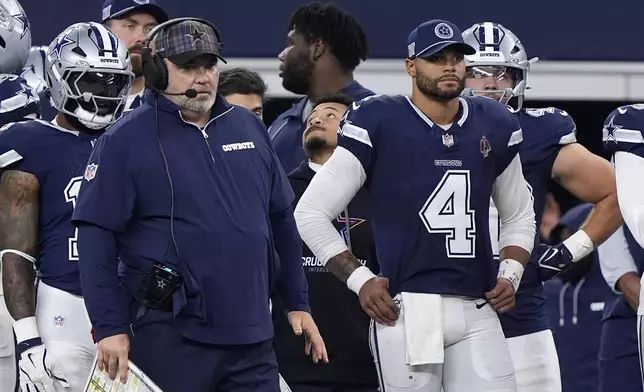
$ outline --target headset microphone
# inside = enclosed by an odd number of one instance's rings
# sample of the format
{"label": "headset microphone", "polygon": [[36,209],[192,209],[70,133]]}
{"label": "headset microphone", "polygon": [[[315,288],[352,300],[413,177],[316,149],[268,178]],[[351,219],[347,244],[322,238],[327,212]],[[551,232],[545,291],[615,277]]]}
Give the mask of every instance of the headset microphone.
{"label": "headset microphone", "polygon": [[187,89],[186,91],[178,93],[172,93],[158,90],[150,87],[151,86],[146,86],[147,89],[154,91],[163,95],[176,96],[185,96],[189,98],[196,98],[199,93],[194,89]]}

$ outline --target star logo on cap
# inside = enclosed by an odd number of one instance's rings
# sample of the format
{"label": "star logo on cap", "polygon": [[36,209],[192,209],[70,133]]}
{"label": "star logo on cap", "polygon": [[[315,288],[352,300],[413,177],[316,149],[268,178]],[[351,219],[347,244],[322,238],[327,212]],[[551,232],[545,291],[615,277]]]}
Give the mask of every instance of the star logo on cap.
{"label": "star logo on cap", "polygon": [[453,29],[448,24],[444,23],[439,23],[435,28],[434,30],[435,34],[438,38],[446,40],[452,38],[454,34]]}
{"label": "star logo on cap", "polygon": [[193,48],[198,41],[202,41],[203,43],[202,37],[206,34],[205,29],[202,28],[202,27],[191,24],[190,28],[190,32],[191,33],[187,34],[189,38],[190,37]]}

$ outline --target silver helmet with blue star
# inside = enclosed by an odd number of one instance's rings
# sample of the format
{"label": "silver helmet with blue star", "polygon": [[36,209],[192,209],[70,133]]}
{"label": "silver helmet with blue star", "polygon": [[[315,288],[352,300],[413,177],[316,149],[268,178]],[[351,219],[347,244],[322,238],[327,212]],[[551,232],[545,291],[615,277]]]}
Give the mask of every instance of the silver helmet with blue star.
{"label": "silver helmet with blue star", "polygon": [[0,74],[0,127],[9,123],[21,121],[25,119],[35,119],[40,117],[40,103],[38,95],[34,93],[25,80],[18,76],[13,74]]}
{"label": "silver helmet with blue star", "polygon": [[75,118],[85,127],[96,130],[104,128],[116,121],[122,114],[131,84],[134,77],[128,50],[125,44],[105,26],[92,22],[74,24],[65,30],[48,47],[45,69],[52,105],[59,111]]}
{"label": "silver helmet with blue star", "polygon": [[19,75],[29,84],[36,94],[42,94],[47,88],[45,73],[46,56],[48,48],[47,46],[32,46],[29,53],[27,61]]}
{"label": "silver helmet with blue star", "polygon": [[20,4],[15,0],[0,0],[0,73],[11,73],[18,72],[22,69],[26,62],[32,42],[30,24],[24,11]]}

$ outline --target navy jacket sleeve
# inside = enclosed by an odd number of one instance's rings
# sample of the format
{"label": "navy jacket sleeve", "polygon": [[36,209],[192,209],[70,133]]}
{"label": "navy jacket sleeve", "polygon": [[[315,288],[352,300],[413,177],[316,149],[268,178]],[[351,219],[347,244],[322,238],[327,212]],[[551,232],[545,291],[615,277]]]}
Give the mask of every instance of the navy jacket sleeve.
{"label": "navy jacket sleeve", "polygon": [[280,260],[280,270],[276,288],[286,311],[303,311],[310,312],[308,301],[308,287],[302,264],[301,242],[293,214],[292,206],[294,195],[286,175],[275,155],[274,159],[271,198],[269,209],[271,225],[275,247]]}
{"label": "navy jacket sleeve", "polygon": [[128,302],[121,300],[119,290],[119,280],[117,274],[117,245],[114,233],[101,227],[91,224],[81,224],[78,229],[79,240],[78,245],[80,258],[79,267],[84,300],[94,331],[94,336],[97,342],[107,337],[119,334],[126,334],[129,330]]}
{"label": "navy jacket sleeve", "polygon": [[79,265],[85,304],[94,328],[97,341],[109,336],[127,332],[128,318],[128,301],[118,295],[120,283],[117,273],[118,257],[116,234],[123,231],[131,217],[135,198],[135,189],[131,174],[128,170],[128,151],[125,144],[118,143],[109,131],[98,142],[90,158],[71,222],[79,228]]}

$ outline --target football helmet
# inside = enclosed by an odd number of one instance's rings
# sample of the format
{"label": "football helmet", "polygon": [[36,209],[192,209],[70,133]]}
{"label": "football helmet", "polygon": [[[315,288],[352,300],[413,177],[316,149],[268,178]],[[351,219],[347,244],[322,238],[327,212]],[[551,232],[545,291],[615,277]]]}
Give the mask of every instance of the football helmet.
{"label": "football helmet", "polygon": [[115,122],[122,114],[134,76],[128,50],[125,44],[105,26],[94,22],[75,23],[62,32],[50,45],[47,52],[45,67],[46,79],[52,104],[58,111],[77,118],[81,124],[90,129],[99,130]]}
{"label": "football helmet", "polygon": [[26,63],[32,39],[30,25],[26,15],[20,4],[15,0],[0,0],[0,73],[10,73],[19,72]]}
{"label": "football helmet", "polygon": [[46,56],[48,48],[47,46],[32,46],[30,50],[26,65],[22,69],[20,76],[29,84],[36,94],[41,94],[48,88],[45,79],[45,68]]}
{"label": "football helmet", "polygon": [[523,105],[525,91],[527,87],[527,78],[531,65],[538,61],[538,58],[529,59],[526,51],[519,39],[513,32],[498,23],[488,22],[481,22],[474,25],[462,33],[464,42],[477,49],[477,54],[465,56],[465,62],[467,69],[467,77],[480,78],[492,77],[498,80],[510,77],[513,83],[512,88],[491,90],[464,89],[464,95],[492,95],[499,97],[499,101],[505,104],[510,104],[510,99],[517,97],[516,103],[512,105],[518,111]]}
{"label": "football helmet", "polygon": [[0,74],[0,127],[9,123],[21,121],[28,118],[35,119],[40,117],[40,101],[38,95],[34,93],[26,81],[17,75],[9,74]]}

